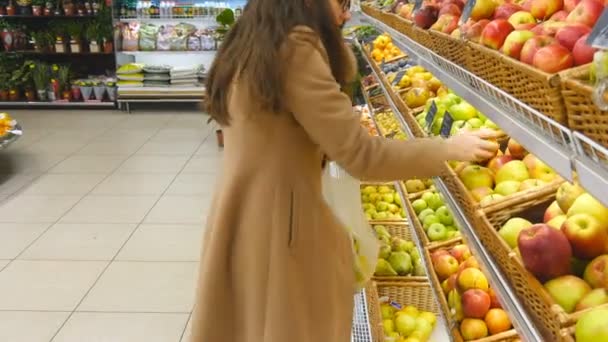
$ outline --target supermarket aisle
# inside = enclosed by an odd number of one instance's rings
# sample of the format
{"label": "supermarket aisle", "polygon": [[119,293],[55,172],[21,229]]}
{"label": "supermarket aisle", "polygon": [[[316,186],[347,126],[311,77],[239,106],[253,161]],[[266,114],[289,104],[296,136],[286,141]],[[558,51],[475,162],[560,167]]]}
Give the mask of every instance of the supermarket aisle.
{"label": "supermarket aisle", "polygon": [[10,111],[25,129],[25,136],[8,149],[0,152],[0,341],[21,342],[71,342],[94,341],[127,342],[184,342],[193,301],[193,292],[204,220],[221,155],[216,145],[213,127],[206,124],[206,116],[193,113],[135,113],[131,115],[111,111],[87,112]]}

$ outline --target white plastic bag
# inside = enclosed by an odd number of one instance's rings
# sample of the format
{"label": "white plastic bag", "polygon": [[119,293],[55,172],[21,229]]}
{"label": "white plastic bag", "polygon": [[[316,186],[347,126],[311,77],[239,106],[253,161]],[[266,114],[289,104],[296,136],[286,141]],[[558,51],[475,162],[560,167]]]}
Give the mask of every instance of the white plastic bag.
{"label": "white plastic bag", "polygon": [[379,244],[362,210],[360,190],[360,182],[352,177],[334,162],[329,162],[326,166],[323,176],[323,192],[328,205],[332,208],[333,212],[352,238],[353,244],[354,263],[353,267],[356,277],[357,292],[365,287],[375,271],[379,248]]}

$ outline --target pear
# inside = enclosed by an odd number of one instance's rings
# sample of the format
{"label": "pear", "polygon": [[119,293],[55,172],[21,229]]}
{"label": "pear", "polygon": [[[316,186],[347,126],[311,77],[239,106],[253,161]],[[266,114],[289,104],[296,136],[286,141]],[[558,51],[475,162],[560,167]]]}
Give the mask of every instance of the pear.
{"label": "pear", "polygon": [[390,239],[391,237],[391,236],[386,227],[382,225],[377,225],[373,227],[377,237],[385,236]]}
{"label": "pear", "polygon": [[387,260],[389,258],[392,251],[390,246],[386,245],[382,245],[379,249],[379,253],[378,256],[379,258]]}
{"label": "pear", "polygon": [[393,252],[390,256],[388,260],[393,269],[400,275],[408,275],[412,270],[412,263],[410,255],[406,252]]}
{"label": "pear", "polygon": [[391,265],[387,260],[382,259],[378,259],[377,265],[376,266],[375,275],[380,276],[396,276],[398,275]]}
{"label": "pear", "polygon": [[420,259],[418,259],[414,264],[414,268],[413,275],[416,276],[425,276],[426,274],[425,269]]}

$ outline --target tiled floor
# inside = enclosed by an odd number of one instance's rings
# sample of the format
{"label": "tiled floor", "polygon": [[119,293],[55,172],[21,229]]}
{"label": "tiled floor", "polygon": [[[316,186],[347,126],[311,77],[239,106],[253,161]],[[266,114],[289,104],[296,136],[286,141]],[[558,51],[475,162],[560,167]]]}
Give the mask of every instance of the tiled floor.
{"label": "tiled floor", "polygon": [[25,135],[16,143],[0,153],[0,342],[187,342],[187,330],[193,303],[194,288],[205,217],[221,159],[221,152],[216,145],[213,127],[206,124],[206,116],[195,112],[168,114],[161,112],[136,112],[130,115],[112,111],[10,111],[24,128]]}

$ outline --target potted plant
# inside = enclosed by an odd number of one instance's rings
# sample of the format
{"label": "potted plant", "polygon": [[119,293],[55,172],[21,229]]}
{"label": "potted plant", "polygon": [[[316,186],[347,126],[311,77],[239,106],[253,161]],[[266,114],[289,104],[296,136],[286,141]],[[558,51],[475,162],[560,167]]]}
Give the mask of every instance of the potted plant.
{"label": "potted plant", "polygon": [[96,100],[101,101],[103,100],[105,94],[106,88],[104,84],[100,81],[98,80],[94,80],[93,83],[93,89],[95,96]]}
{"label": "potted plant", "polygon": [[63,5],[63,12],[65,16],[74,16],[75,6],[71,1],[72,0],[64,0]]}
{"label": "potted plant", "polygon": [[31,4],[32,6],[32,0],[17,0],[17,13],[20,15],[32,15],[32,9]]}
{"label": "potted plant", "polygon": [[41,31],[37,32],[31,33],[32,43],[34,46],[34,50],[38,52],[44,52],[49,51],[51,46],[53,37],[47,32]]}
{"label": "potted plant", "polygon": [[32,12],[34,16],[41,16],[44,14],[44,10],[45,0],[32,0]]}
{"label": "potted plant", "polygon": [[13,0],[9,0],[9,2],[7,6],[6,7],[6,14],[9,16],[14,16],[16,13],[16,9],[12,1]]}
{"label": "potted plant", "polygon": [[49,16],[53,15],[55,7],[55,3],[54,0],[46,0],[44,7],[44,14],[45,16]]}
{"label": "potted plant", "polygon": [[81,80],[79,83],[81,94],[82,97],[85,102],[90,100],[93,91],[92,84],[89,80]]}
{"label": "potted plant", "polygon": [[50,69],[48,65],[44,63],[37,63],[33,71],[32,72],[32,76],[38,97],[39,101],[47,101],[48,97],[47,90],[49,84],[50,78]]}
{"label": "potted plant", "polygon": [[80,87],[81,81],[79,80],[75,80],[73,81],[72,82],[71,90],[72,100],[75,101],[79,101],[81,98],[82,94],[81,89],[81,85]]}
{"label": "potted plant", "polygon": [[67,66],[60,66],[58,72],[58,79],[61,91],[61,99],[64,100],[70,101],[71,99],[70,80],[70,68]]}
{"label": "potted plant", "polygon": [[72,53],[80,53],[81,51],[81,43],[82,25],[78,22],[70,22],[67,26],[67,31],[70,37],[70,49]]}
{"label": "potted plant", "polygon": [[2,39],[2,43],[6,51],[11,51],[13,47],[14,43],[14,34],[12,26],[9,23],[2,19],[0,19],[0,38]]}
{"label": "potted plant", "polygon": [[111,15],[110,8],[106,6],[102,6],[99,12],[98,17],[98,37],[103,40],[103,53],[113,53],[114,32],[114,28],[112,24],[111,25],[112,20]]}
{"label": "potted plant", "polygon": [[230,9],[225,9],[220,13],[216,16],[216,22],[221,26],[216,29],[216,41],[219,46],[223,40],[226,34],[229,30],[235,23],[235,19],[234,12]]}
{"label": "potted plant", "polygon": [[10,78],[10,74],[3,72],[4,73],[0,73],[0,102],[4,102],[8,101],[9,97],[9,89],[8,85]]}
{"label": "potted plant", "polygon": [[101,44],[103,39],[100,35],[100,28],[99,30],[100,25],[98,21],[93,21],[86,29],[86,37],[89,43],[89,51],[92,53],[99,53],[101,50]]}
{"label": "potted plant", "polygon": [[108,99],[113,102],[116,101],[117,97],[117,89],[115,80],[108,80],[105,82],[106,90],[108,95]]}

